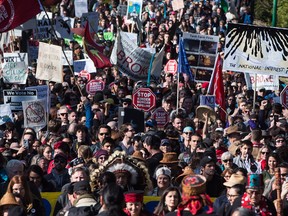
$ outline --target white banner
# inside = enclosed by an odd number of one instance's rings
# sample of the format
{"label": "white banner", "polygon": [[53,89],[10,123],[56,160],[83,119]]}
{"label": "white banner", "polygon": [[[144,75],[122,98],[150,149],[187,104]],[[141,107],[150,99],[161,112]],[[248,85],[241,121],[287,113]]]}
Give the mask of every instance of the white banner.
{"label": "white banner", "polygon": [[228,70],[250,73],[264,74],[269,75],[279,75],[288,76],[288,60],[287,62],[288,55],[287,51],[288,47],[287,39],[288,31],[287,29],[273,28],[257,26],[238,24],[229,23],[225,41],[225,51],[223,69]]}
{"label": "white banner", "polygon": [[30,127],[40,129],[46,126],[47,121],[45,105],[46,103],[44,99],[36,99],[38,100],[28,101],[24,101],[22,102],[23,106],[24,120],[24,127]]}
{"label": "white banner", "polygon": [[57,82],[62,84],[63,80],[62,61],[62,49],[60,46],[52,45],[41,42],[39,44],[38,62],[37,63],[36,78],[38,79]]}
{"label": "white banner", "polygon": [[[112,64],[117,64],[120,71],[124,74],[130,77],[134,80],[147,80],[148,73],[151,57],[152,59],[153,54],[144,50],[131,41],[125,32],[120,31],[120,33],[116,38],[115,44],[112,52],[110,60]],[[151,75],[151,80],[159,78],[161,73],[162,61],[164,53],[163,47],[160,52],[155,55],[152,68]]]}
{"label": "white banner", "polygon": [[6,83],[25,84],[26,84],[27,77],[28,75],[27,71],[27,67],[24,62],[6,62],[2,65],[3,69],[3,74],[4,82]]}
{"label": "white banner", "polygon": [[[256,89],[257,91],[264,88],[267,90],[271,90],[274,91],[279,89],[279,77],[276,75],[269,75],[257,74],[256,77],[257,84],[256,85]],[[255,76],[254,74],[244,73],[247,86],[248,89],[255,89]]]}
{"label": "white banner", "polygon": [[23,101],[36,100],[37,98],[37,90],[3,90],[4,104],[9,104],[11,108],[12,111],[22,111],[22,103]]}
{"label": "white banner", "polygon": [[0,125],[2,125],[6,123],[7,122],[13,122],[13,117],[11,109],[9,104],[4,104],[0,105]]}
{"label": "white banner", "polygon": [[64,38],[72,40],[73,38],[73,31],[72,33],[71,28],[74,28],[74,19],[69,17],[66,17],[58,16],[56,19],[55,27],[56,33],[59,38]]}
{"label": "white banner", "polygon": [[83,13],[87,13],[88,11],[88,7],[87,0],[74,0],[75,16],[80,18],[81,17]]}
{"label": "white banner", "polygon": [[77,74],[83,70],[87,71],[89,73],[97,72],[97,71],[92,60],[90,59],[84,59],[82,60],[78,60],[73,62],[74,69],[74,73]]}

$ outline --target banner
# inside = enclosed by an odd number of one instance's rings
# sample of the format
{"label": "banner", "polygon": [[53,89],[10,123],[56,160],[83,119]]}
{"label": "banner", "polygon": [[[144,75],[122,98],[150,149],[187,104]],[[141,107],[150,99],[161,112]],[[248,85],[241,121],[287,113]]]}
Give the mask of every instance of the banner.
{"label": "banner", "polygon": [[22,102],[24,101],[37,100],[37,90],[3,90],[4,104],[9,104],[10,106],[12,111],[22,111]]}
{"label": "banner", "polygon": [[87,13],[88,11],[88,7],[87,0],[75,0],[74,3],[75,12],[75,16],[80,18],[81,17],[83,13]]}
{"label": "banner", "polygon": [[[276,75],[269,75],[257,74],[256,77],[257,84],[256,85],[256,91],[265,88],[265,90],[270,90],[275,91],[279,89],[279,77]],[[249,90],[254,89],[255,89],[255,75],[247,73],[244,73],[247,87]]]}
{"label": "banner", "polygon": [[36,0],[1,0],[0,3],[0,32],[5,32],[9,30],[13,29],[18,26],[25,22],[40,12],[40,5],[38,1]]}
{"label": "banner", "polygon": [[225,42],[225,52],[223,69],[242,72],[272,75],[270,74],[288,76],[288,53],[287,51],[288,47],[287,38],[288,30],[286,29],[264,27],[229,23],[228,26]]}
{"label": "banner", "polygon": [[89,30],[90,28],[90,33],[95,34],[97,34],[98,30],[99,16],[100,15],[96,12],[89,12],[87,13],[83,13],[81,19],[81,26],[85,27],[87,20],[88,22],[90,27]]}
{"label": "banner", "polygon": [[[147,80],[149,65],[153,54],[144,50],[131,41],[125,32],[120,31],[116,38],[114,47],[112,51],[110,61],[114,64],[118,66],[120,72],[130,77],[134,80]],[[164,47],[160,52],[156,54],[153,63],[151,73],[151,80],[155,80],[159,79],[161,71],[164,52]]]}
{"label": "banner", "polygon": [[5,83],[24,84],[26,84],[26,82],[28,75],[27,71],[27,67],[24,62],[6,62],[2,65],[3,69],[3,79]]}
{"label": "banner", "polygon": [[47,122],[46,107],[45,109],[46,103],[47,102],[43,99],[36,99],[38,100],[28,101],[23,101],[22,103],[23,107],[24,121],[24,127],[26,128],[28,127],[40,129],[46,126]]}
{"label": "banner", "polygon": [[9,104],[4,104],[0,105],[0,125],[2,125],[6,123],[7,122],[13,122],[13,117],[11,109]]}
{"label": "banner", "polygon": [[141,0],[128,0],[127,8],[127,12],[126,16],[127,18],[127,22],[131,22],[136,19],[137,16],[141,21],[142,16],[141,18],[142,12],[142,7],[143,1]]}
{"label": "banner", "polygon": [[74,28],[74,19],[69,17],[65,17],[59,16],[55,19],[55,29],[56,33],[59,38],[63,38],[71,40],[73,40],[73,31],[72,33],[71,28]]}
{"label": "banner", "polygon": [[185,49],[188,62],[192,71],[192,75],[194,76],[195,81],[209,82],[215,65],[217,55],[217,51],[219,38],[218,36],[206,35],[197,34],[184,32],[183,35],[184,45],[184,49]]}
{"label": "banner", "polygon": [[39,44],[38,62],[37,63],[36,78],[38,79],[57,82],[60,83],[64,82],[63,81],[62,60],[62,50],[60,46],[52,45],[41,42]]}
{"label": "banner", "polygon": [[[53,33],[51,25],[54,25],[54,23],[52,23],[52,19],[53,15],[51,12],[47,12],[47,15],[46,14],[45,12],[42,12],[36,16],[36,19],[37,27],[38,28],[34,29],[34,39],[39,40],[49,39],[52,37]],[[48,15],[48,18],[47,16]]]}

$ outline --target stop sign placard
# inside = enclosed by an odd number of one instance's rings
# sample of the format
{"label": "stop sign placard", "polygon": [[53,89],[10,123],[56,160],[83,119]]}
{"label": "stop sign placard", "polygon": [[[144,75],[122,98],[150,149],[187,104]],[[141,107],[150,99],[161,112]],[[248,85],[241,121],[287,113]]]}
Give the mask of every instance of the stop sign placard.
{"label": "stop sign placard", "polygon": [[169,121],[169,113],[165,111],[166,110],[162,107],[160,107],[153,111],[153,112],[151,116],[151,118],[155,120],[157,123],[157,127],[160,128],[164,128]]}
{"label": "stop sign placard", "polygon": [[177,71],[178,64],[176,60],[169,60],[166,65],[165,64],[164,71],[167,73],[173,73],[171,74],[175,75]]}
{"label": "stop sign placard", "polygon": [[132,101],[134,108],[135,108],[148,112],[153,109],[156,105],[156,97],[152,90],[149,88],[138,88],[134,93],[132,97]]}
{"label": "stop sign placard", "polygon": [[91,74],[84,70],[82,70],[79,74],[79,76],[85,78],[86,78],[89,82],[91,78]]}
{"label": "stop sign placard", "polygon": [[282,106],[284,106],[287,110],[288,106],[288,86],[286,86],[282,91],[280,94],[280,98]]}
{"label": "stop sign placard", "polygon": [[87,93],[92,94],[90,95],[94,95],[96,92],[97,91],[103,91],[105,87],[105,82],[101,80],[91,80],[91,81],[87,83],[86,88]]}

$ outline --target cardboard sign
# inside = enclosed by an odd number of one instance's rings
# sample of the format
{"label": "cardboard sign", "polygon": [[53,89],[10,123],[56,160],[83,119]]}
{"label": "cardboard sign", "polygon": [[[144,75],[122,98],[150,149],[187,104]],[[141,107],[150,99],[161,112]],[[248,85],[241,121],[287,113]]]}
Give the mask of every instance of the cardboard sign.
{"label": "cardboard sign", "polygon": [[58,16],[55,21],[55,29],[56,33],[59,38],[63,38],[72,40],[73,38],[73,31],[72,33],[71,28],[74,28],[74,19],[69,17],[66,17]]}
{"label": "cardboard sign", "polygon": [[37,90],[3,90],[4,102],[4,104],[9,104],[11,108],[12,111],[17,111],[22,110],[22,102],[25,101],[33,100],[37,100]]}
{"label": "cardboard sign", "polygon": [[62,54],[62,64],[66,66],[70,65],[68,64],[73,65],[73,54],[72,50],[66,50],[64,51],[66,56],[68,60],[68,63],[65,57],[63,51]]}
{"label": "cardboard sign", "polygon": [[45,102],[44,98],[39,100],[28,101],[24,101],[22,102],[23,106],[24,122],[24,127],[30,127],[38,129],[40,129],[46,126],[47,122],[47,118],[45,106]]}
{"label": "cardboard sign", "polygon": [[184,8],[184,1],[182,0],[173,0],[172,3],[172,4],[173,11],[176,11]]}
{"label": "cardboard sign", "polygon": [[28,76],[27,69],[27,67],[24,62],[7,62],[3,64],[3,74],[4,82],[6,83],[25,84]]}
{"label": "cardboard sign", "polygon": [[60,46],[52,45],[40,42],[39,47],[38,61],[36,73],[36,78],[38,79],[57,82],[60,83],[64,82],[63,81],[62,60],[62,49]]}
{"label": "cardboard sign", "polygon": [[4,53],[4,62],[24,62],[28,67],[28,53]]}
{"label": "cardboard sign", "polygon": [[245,73],[245,78],[248,90],[249,89],[255,89],[255,81],[257,82],[256,85],[256,90],[259,90],[264,88],[267,90],[272,90],[274,91],[279,89],[279,79],[277,75],[269,75],[257,74],[256,77],[256,81],[255,79],[255,75],[253,74]]}
{"label": "cardboard sign", "polygon": [[201,95],[200,98],[200,105],[204,105],[208,106],[212,108],[215,108],[215,103],[216,99],[215,101],[215,96],[207,96]]}

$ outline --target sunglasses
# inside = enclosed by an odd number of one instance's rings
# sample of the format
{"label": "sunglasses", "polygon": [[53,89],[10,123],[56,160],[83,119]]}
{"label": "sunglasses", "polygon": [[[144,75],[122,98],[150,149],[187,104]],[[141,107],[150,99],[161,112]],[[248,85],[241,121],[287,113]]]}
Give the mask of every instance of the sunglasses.
{"label": "sunglasses", "polygon": [[194,133],[190,132],[184,132],[184,134],[188,135],[192,135]]}
{"label": "sunglasses", "polygon": [[282,176],[280,177],[286,177],[288,173],[279,174]]}
{"label": "sunglasses", "polygon": [[226,159],[228,160],[223,160],[224,163],[231,162],[233,162],[233,159]]}
{"label": "sunglasses", "polygon": [[104,136],[104,135],[108,136],[110,134],[106,133],[99,133],[100,136]]}
{"label": "sunglasses", "polygon": [[68,113],[60,113],[61,116],[68,115]]}
{"label": "sunglasses", "polygon": [[261,152],[261,154],[269,154],[269,152]]}
{"label": "sunglasses", "polygon": [[283,140],[276,140],[276,142],[286,142]]}

